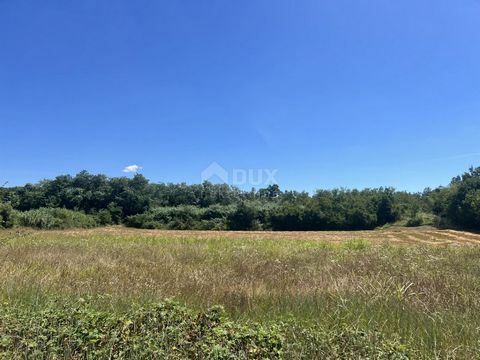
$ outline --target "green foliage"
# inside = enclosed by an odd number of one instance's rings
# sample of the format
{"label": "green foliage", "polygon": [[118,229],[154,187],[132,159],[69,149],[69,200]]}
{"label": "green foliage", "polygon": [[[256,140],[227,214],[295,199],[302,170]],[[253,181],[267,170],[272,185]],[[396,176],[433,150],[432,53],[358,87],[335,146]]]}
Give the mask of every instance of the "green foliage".
{"label": "green foliage", "polygon": [[98,224],[93,216],[86,215],[80,212],[56,208],[41,208],[39,209],[27,211],[19,214],[19,224],[22,226],[44,229],[55,229],[78,228],[89,228],[94,227]]}
{"label": "green foliage", "polygon": [[[3,188],[0,194],[0,202],[10,203],[14,210],[23,212],[43,208],[62,208],[93,215],[98,223],[104,225],[124,223],[128,226],[144,228],[178,229],[285,230],[351,230],[372,229],[394,223],[412,226],[423,224],[435,224],[439,226],[472,229],[480,229],[480,168],[472,169],[468,172],[453,179],[450,186],[433,190],[427,189],[421,194],[398,192],[391,188],[352,190],[341,189],[321,190],[312,195],[305,192],[283,191],[275,184],[259,190],[243,191],[227,185],[218,185],[207,182],[195,185],[179,184],[155,184],[138,174],[131,178],[109,178],[104,175],[93,175],[83,171],[75,176],[64,175],[32,185],[13,188]],[[425,221],[425,216],[420,214],[428,214],[431,220]],[[433,223],[432,215],[439,217]]]}
{"label": "green foliage", "polygon": [[131,216],[126,219],[125,224],[130,227],[149,229],[165,229],[182,230],[191,229],[214,230],[227,230],[227,218],[233,211],[232,207],[217,205],[213,205],[207,208],[201,208],[189,205],[184,205],[175,207],[164,207],[154,208],[144,213]]}
{"label": "green foliage", "polygon": [[259,225],[257,221],[258,215],[258,209],[251,204],[245,202],[241,202],[237,207],[230,215],[228,219],[229,225],[230,230],[255,230],[259,228]]}
{"label": "green foliage", "polygon": [[452,181],[449,187],[430,190],[425,194],[429,201],[430,207],[433,213],[440,217],[437,222],[440,227],[452,227],[475,230],[480,230],[480,167],[476,168],[472,168],[461,176],[455,177]]}
{"label": "green foliage", "polygon": [[113,224],[113,218],[112,214],[109,210],[105,209],[101,209],[96,215],[96,217],[98,224],[103,225],[109,225]]}
{"label": "green foliage", "polygon": [[291,194],[283,200],[281,196],[278,207],[270,212],[269,224],[273,230],[350,230],[371,229],[383,225],[385,221],[392,222],[397,219],[398,213],[394,206],[395,200],[393,189],[367,189],[362,191],[337,189],[330,191],[318,191],[312,198],[301,196],[292,198]]}
{"label": "green foliage", "polygon": [[417,215],[417,216],[414,217],[407,220],[406,225],[408,227],[417,227],[423,225],[423,218]]}
{"label": "green foliage", "polygon": [[10,228],[14,226],[16,221],[17,215],[16,211],[14,210],[10,204],[0,203],[0,228]]}
{"label": "green foliage", "polygon": [[222,307],[216,306],[199,313],[171,301],[132,307],[121,313],[96,309],[88,300],[81,299],[76,302],[51,301],[38,308],[3,303],[0,307],[0,357],[7,359],[27,358],[32,359],[54,358],[97,359],[127,359],[150,358],[179,359],[191,358],[202,359],[259,359],[304,358],[343,359],[384,359],[399,360],[408,359],[413,353],[395,338],[391,339],[376,331],[362,331],[354,327],[343,325],[328,330],[318,327],[301,326],[292,320],[285,322],[279,321],[265,325],[254,323],[233,322],[227,318]]}
{"label": "green foliage", "polygon": [[394,202],[393,189],[387,189],[381,196],[378,202],[377,207],[377,222],[379,226],[389,223],[395,222],[399,218],[397,213],[395,211],[394,206]]}
{"label": "green foliage", "polygon": [[308,222],[313,218],[309,217],[309,213],[304,206],[299,206],[284,204],[271,211],[269,215],[269,224],[273,230],[288,230],[292,231],[297,230],[301,230],[305,228],[309,228]]}
{"label": "green foliage", "polygon": [[59,305],[52,302],[43,306],[40,310],[35,310],[2,304],[0,316],[0,354],[2,358],[15,359],[71,358],[80,359],[127,359],[150,358],[182,359],[189,358],[227,359],[276,359],[282,356],[282,338],[276,326],[267,327],[255,324],[243,325],[227,320],[222,307],[214,307],[202,313],[197,313],[172,301],[133,308],[122,314],[97,310],[88,303],[81,299],[78,303]]}

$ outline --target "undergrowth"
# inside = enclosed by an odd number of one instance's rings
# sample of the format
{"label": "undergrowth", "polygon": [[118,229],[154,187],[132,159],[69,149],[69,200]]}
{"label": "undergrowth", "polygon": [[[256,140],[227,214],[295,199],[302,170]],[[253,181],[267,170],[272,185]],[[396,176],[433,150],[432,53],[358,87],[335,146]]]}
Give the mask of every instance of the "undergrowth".
{"label": "undergrowth", "polygon": [[346,326],[327,331],[313,327],[299,327],[293,322],[279,321],[262,325],[254,322],[231,321],[219,305],[202,312],[197,312],[170,300],[158,303],[134,306],[123,312],[110,311],[96,308],[89,300],[61,301],[56,300],[37,308],[16,304],[3,303],[0,308],[0,358],[5,359],[56,359],[61,358],[96,359],[250,359],[312,358],[335,359],[409,359],[409,349],[394,339],[387,339],[377,332],[367,332]]}

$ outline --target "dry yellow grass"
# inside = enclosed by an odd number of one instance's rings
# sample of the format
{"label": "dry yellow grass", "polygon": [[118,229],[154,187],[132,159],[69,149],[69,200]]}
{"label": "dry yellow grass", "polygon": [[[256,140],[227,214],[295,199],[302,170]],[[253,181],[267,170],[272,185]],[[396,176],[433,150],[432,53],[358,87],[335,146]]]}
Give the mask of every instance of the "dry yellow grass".
{"label": "dry yellow grass", "polygon": [[[112,226],[101,228],[91,229],[57,230],[44,231],[54,234],[60,234],[80,236],[100,235],[117,236],[140,236],[163,237],[172,237],[176,238],[189,237],[198,239],[215,238],[238,239],[281,240],[311,240],[335,242],[363,239],[379,244],[391,243],[400,244],[421,244],[444,245],[480,245],[480,234],[453,230],[440,230],[428,227],[412,228],[393,227],[385,230],[343,231],[284,231],[280,232],[268,231],[217,231],[187,230],[183,231],[175,230],[150,230],[126,228],[121,226]],[[20,231],[25,234],[38,232],[42,231],[24,229]],[[11,230],[13,235],[19,230]]]}

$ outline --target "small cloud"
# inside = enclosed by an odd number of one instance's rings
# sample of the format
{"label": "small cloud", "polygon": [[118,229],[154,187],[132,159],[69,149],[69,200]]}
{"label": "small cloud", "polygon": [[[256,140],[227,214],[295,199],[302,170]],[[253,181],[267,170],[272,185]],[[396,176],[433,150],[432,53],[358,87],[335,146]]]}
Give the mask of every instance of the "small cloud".
{"label": "small cloud", "polygon": [[123,170],[123,172],[128,173],[138,172],[138,171],[142,169],[142,167],[137,165],[128,165],[130,166],[126,166]]}

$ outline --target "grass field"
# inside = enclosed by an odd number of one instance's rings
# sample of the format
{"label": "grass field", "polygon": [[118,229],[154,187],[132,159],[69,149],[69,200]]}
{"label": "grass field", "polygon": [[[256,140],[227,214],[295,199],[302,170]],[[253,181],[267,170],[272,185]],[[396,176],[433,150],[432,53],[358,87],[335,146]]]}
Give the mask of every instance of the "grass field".
{"label": "grass field", "polygon": [[[283,348],[281,356],[288,358],[311,358],[315,356],[315,343],[299,336],[303,329],[314,328],[320,334],[331,337],[334,331],[356,331],[381,334],[388,340],[397,341],[409,349],[411,358],[472,359],[480,356],[480,235],[464,232],[435,230],[430,228],[347,232],[254,232],[150,231],[113,227],[93,230],[39,231],[22,229],[0,231],[0,279],[3,314],[16,308],[34,312],[55,300],[59,303],[85,301],[99,311],[123,313],[138,305],[173,299],[199,312],[215,305],[223,305],[227,315],[237,324],[288,324],[281,333]],[[330,351],[329,358],[343,358],[340,352]],[[358,345],[349,343],[354,354],[359,354]],[[2,319],[0,331],[6,331],[7,321]]]}

